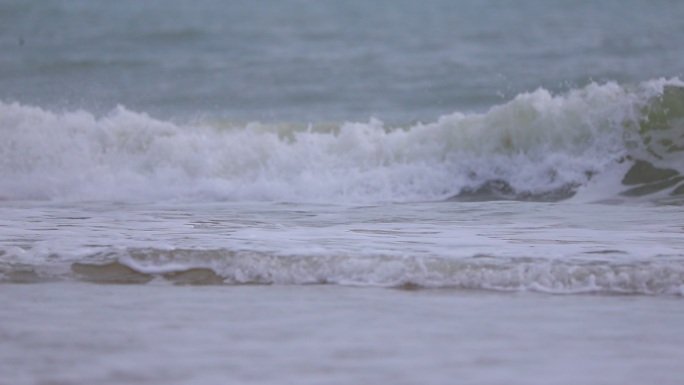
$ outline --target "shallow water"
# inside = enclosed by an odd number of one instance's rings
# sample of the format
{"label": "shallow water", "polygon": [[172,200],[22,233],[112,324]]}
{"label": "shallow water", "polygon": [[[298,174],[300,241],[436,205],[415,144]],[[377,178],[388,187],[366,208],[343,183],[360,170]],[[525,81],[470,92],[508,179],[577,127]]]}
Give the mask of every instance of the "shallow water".
{"label": "shallow water", "polygon": [[474,384],[609,384],[642,383],[678,384],[684,374],[682,366],[684,336],[679,332],[683,315],[679,298],[631,296],[556,296],[449,290],[412,291],[332,286],[303,286],[171,287],[167,285],[135,286],[108,286],[74,283],[52,283],[36,285],[3,285],[0,297],[0,359],[1,383],[17,385],[41,383],[99,384],[187,384],[248,383],[347,384],[351,383],[444,384],[459,382]]}
{"label": "shallow water", "polygon": [[622,206],[589,204],[514,202],[444,202],[362,206],[258,203],[151,204],[93,203],[79,204],[3,203],[0,225],[5,237],[0,246],[2,252],[1,279],[7,282],[66,280],[125,283],[167,280],[181,284],[231,284],[254,283],[298,284],[321,283],[369,286],[457,287],[466,289],[527,290],[557,293],[589,292],[664,295],[681,295],[684,288],[684,227],[682,207]]}

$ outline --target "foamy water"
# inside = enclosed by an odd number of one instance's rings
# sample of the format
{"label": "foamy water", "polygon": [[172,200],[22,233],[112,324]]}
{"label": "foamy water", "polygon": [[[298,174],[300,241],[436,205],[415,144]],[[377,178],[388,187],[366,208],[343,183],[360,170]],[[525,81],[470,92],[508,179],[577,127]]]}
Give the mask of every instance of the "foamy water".
{"label": "foamy water", "polygon": [[677,295],[684,294],[684,241],[680,207],[628,207],[597,205],[503,202],[463,203],[443,202],[365,206],[243,203],[150,205],[108,204],[13,204],[2,207],[2,223],[7,238],[2,245],[2,281],[11,282],[87,281],[105,283],[153,283],[226,285],[245,284],[274,284],[283,285],[329,284],[359,286],[487,289],[499,291],[534,291],[563,294],[582,293]]}
{"label": "foamy water", "polygon": [[451,114],[430,123],[391,128],[379,121],[304,126],[253,123],[203,122],[180,124],[158,120],[121,108],[100,119],[87,112],[56,113],[16,104],[3,104],[2,195],[5,200],[3,220],[8,239],[1,245],[5,281],[75,280],[146,283],[159,279],[179,283],[222,284],[298,284],[325,283],[346,285],[440,287],[569,293],[681,295],[683,286],[681,206],[683,194],[681,121],[684,116],[682,82],[676,79],[647,81],[636,87],[596,84],[558,96],[543,90],[521,95],[482,114]]}
{"label": "foamy water", "polygon": [[[567,198],[590,185],[602,185],[602,198],[611,199],[628,189],[612,181],[621,179],[636,160],[673,173],[654,181],[671,180],[670,184],[660,189],[676,198],[681,195],[682,150],[681,125],[684,101],[681,80],[653,80],[632,88],[615,84],[593,85],[558,96],[543,90],[525,94],[481,114],[454,113],[431,123],[394,127],[379,122],[296,125],[199,121],[181,125],[154,119],[121,107],[99,119],[86,111],[56,113],[17,104],[0,104],[3,136],[0,196],[5,199],[154,201],[161,200],[250,200],[333,203],[340,202],[389,202],[442,200],[465,194],[487,193],[504,197],[555,200]],[[634,184],[649,184],[655,180],[637,176]]]}

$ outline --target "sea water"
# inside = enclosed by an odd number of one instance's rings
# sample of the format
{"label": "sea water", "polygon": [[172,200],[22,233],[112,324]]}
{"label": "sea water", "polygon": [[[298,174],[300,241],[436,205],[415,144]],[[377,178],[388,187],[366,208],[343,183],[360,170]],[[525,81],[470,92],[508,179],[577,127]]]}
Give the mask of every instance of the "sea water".
{"label": "sea water", "polygon": [[679,384],[682,380],[684,296],[684,83],[682,79],[684,5],[678,2],[500,1],[270,1],[256,2],[122,1],[106,3],[72,0],[33,2],[4,0],[0,8],[0,384],[201,384],[234,383],[614,384],[637,383]]}

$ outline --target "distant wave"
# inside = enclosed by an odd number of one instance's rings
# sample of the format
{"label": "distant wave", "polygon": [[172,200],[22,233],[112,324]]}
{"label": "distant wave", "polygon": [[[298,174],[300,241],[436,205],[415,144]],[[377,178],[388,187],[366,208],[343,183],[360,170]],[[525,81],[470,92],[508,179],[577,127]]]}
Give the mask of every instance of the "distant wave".
{"label": "distant wave", "polygon": [[453,113],[430,123],[391,127],[376,119],[363,123],[270,124],[205,121],[181,124],[160,120],[120,107],[102,118],[85,111],[55,112],[18,104],[0,103],[0,198],[7,200],[112,200],[135,201],[181,200],[187,201],[244,200],[311,202],[397,202],[453,199],[464,200],[515,199],[527,200],[650,201],[680,204],[684,201],[684,83],[678,79],[657,79],[630,86],[612,83],[594,84],[556,96],[543,89],[521,95],[482,114]]}

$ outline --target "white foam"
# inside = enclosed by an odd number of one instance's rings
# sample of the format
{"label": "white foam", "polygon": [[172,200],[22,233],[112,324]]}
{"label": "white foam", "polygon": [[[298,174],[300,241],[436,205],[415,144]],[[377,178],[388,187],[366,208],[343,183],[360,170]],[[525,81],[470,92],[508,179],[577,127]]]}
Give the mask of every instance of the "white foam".
{"label": "white foam", "polygon": [[210,124],[178,124],[158,120],[120,107],[100,119],[85,111],[57,113],[18,104],[0,104],[0,179],[0,197],[7,199],[90,200],[257,200],[319,202],[362,202],[440,200],[456,195],[464,188],[477,186],[488,180],[504,180],[516,190],[536,194],[568,186],[585,186],[592,175],[598,175],[614,166],[628,151],[627,141],[635,134],[641,108],[666,85],[682,83],[676,79],[649,81],[631,90],[613,83],[595,84],[556,97],[543,89],[524,94],[483,114],[451,114],[429,124],[418,124],[406,129],[391,129],[375,119],[365,123],[343,123],[331,130],[308,126],[250,124],[220,127]]}
{"label": "white foam", "polygon": [[143,274],[163,276],[168,273],[181,272],[196,268],[212,269],[225,284],[278,284],[282,285],[329,284],[360,286],[399,287],[409,285],[428,288],[482,289],[501,291],[530,291],[559,294],[600,293],[614,294],[681,295],[684,270],[679,257],[672,261],[642,261],[638,263],[627,263],[615,260],[609,261],[552,260],[529,258],[507,258],[479,255],[471,258],[455,259],[378,255],[335,256],[331,255],[287,256],[250,252],[237,252],[226,250],[178,250],[162,251],[149,249],[143,250],[119,251],[118,261]]}

